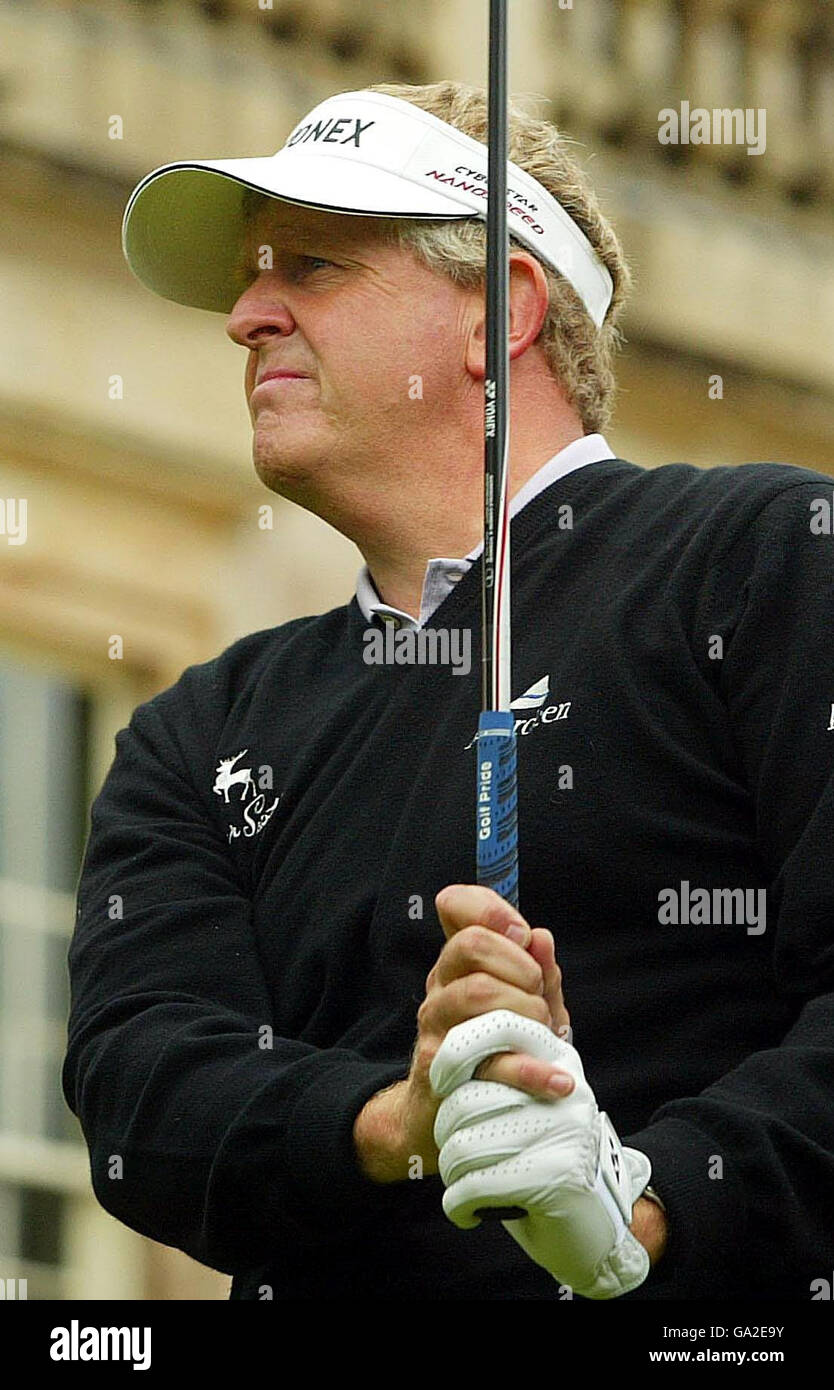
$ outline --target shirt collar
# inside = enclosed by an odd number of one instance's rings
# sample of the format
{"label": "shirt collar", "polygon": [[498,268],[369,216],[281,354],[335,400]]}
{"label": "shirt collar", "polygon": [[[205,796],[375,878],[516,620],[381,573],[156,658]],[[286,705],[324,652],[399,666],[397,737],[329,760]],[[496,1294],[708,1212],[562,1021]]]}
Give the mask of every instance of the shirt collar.
{"label": "shirt collar", "polygon": [[[362,567],[356,581],[356,599],[367,621],[371,622],[375,616],[398,627],[421,628],[436,609],[481,554],[483,540],[465,556],[457,559],[438,557],[429,560],[426,569],[418,618],[383,602],[380,598],[366,563]],[[554,455],[529,479],[511,500],[508,514],[510,521],[544,489],[567,474],[591,463],[616,458],[615,454],[602,434],[596,433],[577,438]]]}

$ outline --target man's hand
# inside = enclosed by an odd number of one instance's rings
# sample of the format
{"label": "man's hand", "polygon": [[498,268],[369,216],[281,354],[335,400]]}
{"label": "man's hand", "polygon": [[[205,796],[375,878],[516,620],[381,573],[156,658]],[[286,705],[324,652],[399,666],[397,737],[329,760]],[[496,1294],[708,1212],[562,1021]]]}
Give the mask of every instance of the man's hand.
{"label": "man's hand", "polygon": [[[622,1145],[609,1117],[599,1110],[576,1049],[534,1021],[500,1010],[484,1018],[467,1021],[450,1030],[431,1067],[431,1081],[436,1093],[444,1098],[435,1123],[440,1169],[446,1188],[442,1205],[451,1222],[464,1229],[477,1225],[483,1207],[521,1206],[528,1215],[501,1223],[533,1261],[586,1298],[606,1299],[618,1296],[642,1284],[650,1268],[650,1254],[631,1228],[633,1209],[651,1176],[651,1161],[640,1151]],[[505,1086],[471,1080],[480,1061],[498,1046],[525,1048],[543,1058],[558,1060],[574,1074],[576,1085],[570,1097],[543,1101]]]}
{"label": "man's hand", "polygon": [[[354,1141],[360,1165],[367,1176],[381,1183],[406,1179],[414,1157],[420,1158],[424,1175],[437,1173],[438,1152],[432,1131],[440,1102],[429,1083],[429,1069],[450,1027],[496,1009],[507,1009],[539,1023],[560,1036],[569,1036],[570,1021],[563,997],[553,938],[548,930],[531,928],[515,909],[491,889],[477,885],[452,885],[438,892],[434,903],[447,941],[426,980],[426,995],[417,1012],[417,1035],[408,1078],[375,1094],[362,1110],[354,1123]],[[517,1052],[493,1056],[479,1065],[478,1078],[501,1082],[538,1097],[569,1094],[575,1083],[569,1072],[549,1061]]]}

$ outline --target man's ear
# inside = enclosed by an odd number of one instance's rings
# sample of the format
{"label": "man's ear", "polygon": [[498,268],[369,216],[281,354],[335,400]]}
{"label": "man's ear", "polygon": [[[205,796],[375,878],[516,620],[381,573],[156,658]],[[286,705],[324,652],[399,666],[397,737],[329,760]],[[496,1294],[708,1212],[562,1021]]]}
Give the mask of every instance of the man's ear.
{"label": "man's ear", "polygon": [[[549,297],[547,280],[540,262],[528,252],[512,249],[509,258],[509,288],[510,316],[508,345],[509,361],[519,358],[538,337],[548,311]],[[466,342],[466,367],[475,379],[483,379],[485,375],[486,339],[485,287],[479,291],[480,303]]]}

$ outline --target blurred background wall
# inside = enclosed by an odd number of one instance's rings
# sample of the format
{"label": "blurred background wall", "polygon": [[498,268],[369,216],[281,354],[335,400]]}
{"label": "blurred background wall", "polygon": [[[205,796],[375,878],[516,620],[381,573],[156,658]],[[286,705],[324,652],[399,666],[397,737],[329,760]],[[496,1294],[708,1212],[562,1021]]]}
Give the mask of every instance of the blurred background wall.
{"label": "blurred background wall", "polygon": [[[253,473],[242,378],[245,354],[225,337],[223,316],[169,305],[136,284],[121,257],[119,226],[130,189],[151,167],[177,159],[272,154],[304,112],[330,93],[381,81],[487,80],[487,0],[0,0],[0,496],[6,511],[0,535],[0,1278],[26,1279],[29,1298],[226,1298],[230,1280],[126,1229],[100,1209],[90,1189],[86,1149],[57,1088],[67,1013],[66,953],[89,806],[113,757],[113,737],[138,703],[247,632],[347,601],[362,558],[350,543],[306,513],[265,490]],[[618,454],[647,466],[681,459],[704,466],[768,459],[834,472],[834,18],[825,0],[511,0],[511,88],[573,136],[637,273],[616,420],[606,434]],[[766,149],[754,155],[738,144],[661,144],[658,112],[682,103],[766,112]],[[26,540],[17,544],[9,499],[27,500]],[[272,531],[257,524],[265,501],[275,509]]]}

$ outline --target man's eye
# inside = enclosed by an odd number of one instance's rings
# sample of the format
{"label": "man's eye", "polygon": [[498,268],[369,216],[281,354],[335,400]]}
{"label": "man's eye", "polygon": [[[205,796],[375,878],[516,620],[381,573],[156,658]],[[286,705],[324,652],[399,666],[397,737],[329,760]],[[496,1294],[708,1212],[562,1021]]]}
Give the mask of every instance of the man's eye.
{"label": "man's eye", "polygon": [[312,263],[317,263],[320,265],[332,265],[333,263],[324,258],[313,256],[307,256],[302,259],[312,267]]}

